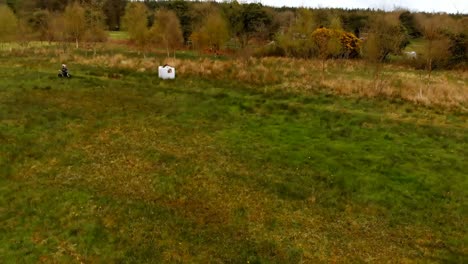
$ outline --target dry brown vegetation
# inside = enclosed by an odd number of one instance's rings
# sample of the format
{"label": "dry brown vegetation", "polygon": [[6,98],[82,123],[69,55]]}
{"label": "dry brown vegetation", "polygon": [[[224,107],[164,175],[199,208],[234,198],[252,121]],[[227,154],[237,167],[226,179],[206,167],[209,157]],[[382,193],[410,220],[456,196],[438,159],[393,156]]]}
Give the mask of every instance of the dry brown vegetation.
{"label": "dry brown vegetation", "polygon": [[130,57],[119,54],[117,55],[105,55],[94,57],[85,57],[77,55],[73,55],[69,58],[76,63],[87,65],[99,65],[114,68],[128,69],[140,71],[155,71],[158,65],[169,64],[176,68],[179,77],[198,77],[223,80],[230,79],[253,85],[266,90],[281,90],[294,93],[313,92],[319,90],[335,94],[352,96],[396,98],[427,106],[439,106],[447,108],[458,108],[466,112],[468,103],[468,74],[467,70],[453,71],[439,71],[430,79],[421,71],[417,71],[403,66],[386,64],[383,68],[382,75],[377,84],[373,78],[373,70],[372,66],[363,61],[335,60],[330,61],[324,82],[320,80],[321,60],[306,60],[286,58],[260,58],[217,60],[206,58],[195,60],[168,58],[164,59],[157,59]]}

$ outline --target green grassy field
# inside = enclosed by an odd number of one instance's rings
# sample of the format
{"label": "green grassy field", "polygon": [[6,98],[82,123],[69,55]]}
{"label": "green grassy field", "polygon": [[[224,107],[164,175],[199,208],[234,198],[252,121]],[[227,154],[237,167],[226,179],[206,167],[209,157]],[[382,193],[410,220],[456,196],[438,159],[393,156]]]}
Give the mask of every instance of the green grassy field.
{"label": "green grassy field", "polygon": [[108,31],[109,37],[112,40],[128,40],[129,38],[129,36],[127,32],[123,31]]}
{"label": "green grassy field", "polygon": [[425,44],[426,44],[424,39],[413,39],[413,41],[412,39],[407,47],[405,47],[406,52],[407,51],[416,51],[418,55],[419,54],[424,53],[425,50],[424,49]]}
{"label": "green grassy field", "polygon": [[323,92],[289,93],[229,80],[219,80],[182,76],[172,81],[159,81],[155,72],[142,72],[85,65],[73,65],[73,79],[56,79],[57,64],[42,56],[1,54],[0,65],[0,263],[71,263],[220,263],[415,262],[440,262],[463,263],[467,261],[467,227],[468,115],[455,110],[421,107],[399,100],[340,97]]}

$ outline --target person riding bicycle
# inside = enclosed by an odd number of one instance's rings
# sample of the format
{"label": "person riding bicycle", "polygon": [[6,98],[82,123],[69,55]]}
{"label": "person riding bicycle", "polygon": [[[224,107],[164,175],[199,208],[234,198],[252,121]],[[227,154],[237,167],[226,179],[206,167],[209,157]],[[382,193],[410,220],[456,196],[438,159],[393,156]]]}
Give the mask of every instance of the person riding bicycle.
{"label": "person riding bicycle", "polygon": [[67,78],[71,77],[68,71],[68,69],[66,65],[67,64],[62,64],[62,66],[60,70],[59,71],[59,72],[58,76],[61,77],[67,77]]}
{"label": "person riding bicycle", "polygon": [[61,70],[63,75],[66,76],[68,75],[68,69],[66,65],[64,64],[62,64],[62,66]]}

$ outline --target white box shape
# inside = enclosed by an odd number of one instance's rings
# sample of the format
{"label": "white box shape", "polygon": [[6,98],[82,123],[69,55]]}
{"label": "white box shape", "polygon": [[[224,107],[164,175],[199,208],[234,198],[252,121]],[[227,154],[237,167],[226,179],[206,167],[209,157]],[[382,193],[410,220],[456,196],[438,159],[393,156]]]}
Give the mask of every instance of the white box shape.
{"label": "white box shape", "polygon": [[159,78],[164,79],[174,79],[175,77],[175,69],[174,67],[166,66],[159,66],[158,69],[158,74]]}

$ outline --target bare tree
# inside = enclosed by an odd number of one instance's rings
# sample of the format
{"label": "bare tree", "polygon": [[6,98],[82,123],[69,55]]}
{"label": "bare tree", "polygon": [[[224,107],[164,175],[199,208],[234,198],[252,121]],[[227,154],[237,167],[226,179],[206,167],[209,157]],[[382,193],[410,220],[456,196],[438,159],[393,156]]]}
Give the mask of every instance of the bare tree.
{"label": "bare tree", "polygon": [[123,19],[123,28],[127,30],[131,40],[133,40],[143,51],[143,56],[145,56],[145,50],[147,46],[150,41],[150,34],[148,26],[148,12],[147,8],[145,4],[140,2],[132,2],[127,5]]}
{"label": "bare tree", "polygon": [[164,9],[159,9],[155,14],[155,20],[150,32],[151,37],[154,43],[159,43],[166,49],[168,58],[170,55],[170,48],[174,49],[174,58],[175,56],[175,49],[181,46],[183,42],[183,37],[180,22],[176,14],[172,11]]}
{"label": "bare tree", "polygon": [[34,34],[33,30],[27,22],[23,20],[19,20],[18,22],[17,29],[17,35],[16,39],[20,46],[24,48],[29,46],[29,44],[34,38]]}
{"label": "bare tree", "polygon": [[405,37],[398,18],[395,14],[389,13],[387,14],[378,14],[373,20],[370,27],[368,37],[364,44],[364,56],[375,66],[374,77],[374,86],[376,89],[379,85],[380,76],[382,64],[390,53],[399,54],[405,45]]}
{"label": "bare tree", "polygon": [[59,43],[62,48],[63,52],[64,52],[70,47],[67,43],[69,37],[65,26],[65,19],[63,14],[59,13],[54,13],[56,14],[53,14],[49,17],[47,34],[48,36],[49,42],[54,41]]}
{"label": "bare tree", "polygon": [[94,57],[96,54],[96,49],[98,42],[103,42],[107,40],[107,34],[104,28],[104,15],[101,6],[97,4],[90,4],[86,6],[85,16],[86,28],[84,39],[92,48]]}
{"label": "bare tree", "polygon": [[83,40],[86,30],[85,9],[77,2],[73,2],[72,4],[68,5],[65,9],[63,16],[64,16],[64,26],[66,31],[66,35],[75,42],[77,48],[79,48],[79,43]]}
{"label": "bare tree", "polygon": [[422,54],[426,61],[426,69],[428,73],[428,78],[431,78],[432,71],[434,67],[434,62],[440,62],[447,59],[450,54],[450,41],[448,37],[443,34],[444,28],[445,25],[449,25],[449,23],[444,23],[440,19],[443,17],[428,17],[420,14],[417,18],[418,24],[425,40],[424,49],[424,54]]}
{"label": "bare tree", "polygon": [[40,41],[44,41],[49,39],[48,36],[48,30],[50,19],[51,14],[46,10],[38,10],[33,12],[30,21],[32,28],[37,34],[39,38]]}
{"label": "bare tree", "polygon": [[225,19],[221,15],[217,10],[208,15],[199,29],[192,34],[191,39],[198,47],[203,48],[209,48],[211,51],[216,52],[221,49],[226,42],[229,38],[229,33],[227,24]]}
{"label": "bare tree", "polygon": [[11,9],[6,5],[0,5],[0,42],[7,42],[12,41],[15,39],[16,35],[16,30],[18,23],[18,21],[15,15]]}
{"label": "bare tree", "polygon": [[343,27],[342,22],[339,16],[333,16],[330,20],[330,29],[335,30],[343,30]]}
{"label": "bare tree", "polygon": [[289,56],[308,58],[312,57],[314,54],[314,45],[311,36],[314,31],[317,27],[316,19],[313,13],[308,9],[298,9],[297,16],[292,23],[289,28],[285,28],[277,35],[276,39],[279,45],[285,52]]}

